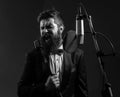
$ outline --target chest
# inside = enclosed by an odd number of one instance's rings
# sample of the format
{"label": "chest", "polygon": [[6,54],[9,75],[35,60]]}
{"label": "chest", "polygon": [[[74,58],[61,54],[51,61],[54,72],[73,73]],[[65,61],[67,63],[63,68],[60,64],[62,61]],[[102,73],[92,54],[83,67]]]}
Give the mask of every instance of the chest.
{"label": "chest", "polygon": [[[55,73],[54,69],[52,73],[51,68],[50,63],[51,65],[49,58],[43,59],[42,57],[41,59],[39,55],[37,58],[36,56],[35,68],[34,72],[35,70],[35,80],[38,82],[45,82],[49,75],[53,74],[54,71]],[[69,54],[63,54],[63,56],[61,70],[60,74],[62,78],[62,82],[64,82],[64,83],[63,87],[66,83],[67,85],[67,83],[70,78],[70,76],[73,76],[71,75],[75,74],[75,72],[76,68],[74,63],[72,62],[71,55]],[[56,62],[61,63],[59,62],[60,60],[55,61],[54,58],[53,56],[53,59],[50,60],[54,62],[52,63],[58,63]],[[74,70],[74,73],[73,72]]]}

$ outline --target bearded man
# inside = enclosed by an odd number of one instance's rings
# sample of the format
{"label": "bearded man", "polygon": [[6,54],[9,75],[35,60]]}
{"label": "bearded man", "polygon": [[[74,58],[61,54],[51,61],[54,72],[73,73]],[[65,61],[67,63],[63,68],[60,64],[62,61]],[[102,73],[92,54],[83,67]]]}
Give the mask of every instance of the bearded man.
{"label": "bearded man", "polygon": [[[68,37],[69,35],[64,33],[64,24],[59,12],[55,10],[46,10],[41,13],[38,17],[38,21],[40,25],[40,39],[35,42],[35,48],[27,54],[26,59],[25,68],[21,78],[19,82],[18,83],[17,93],[19,97],[88,97],[87,79],[86,72],[83,55],[83,50],[82,50],[76,46],[76,42],[72,42],[68,41],[70,37]],[[75,49],[71,50],[68,45],[69,43],[73,43],[74,44],[70,47]],[[72,31],[67,32],[70,34],[71,32]]]}

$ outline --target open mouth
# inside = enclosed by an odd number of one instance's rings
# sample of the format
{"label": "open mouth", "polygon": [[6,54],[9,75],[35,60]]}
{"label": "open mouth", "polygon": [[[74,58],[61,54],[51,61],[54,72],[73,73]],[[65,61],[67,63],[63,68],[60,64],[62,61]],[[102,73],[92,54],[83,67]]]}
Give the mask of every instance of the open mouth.
{"label": "open mouth", "polygon": [[47,44],[48,40],[49,42],[51,38],[51,35],[46,33],[43,37],[43,39]]}

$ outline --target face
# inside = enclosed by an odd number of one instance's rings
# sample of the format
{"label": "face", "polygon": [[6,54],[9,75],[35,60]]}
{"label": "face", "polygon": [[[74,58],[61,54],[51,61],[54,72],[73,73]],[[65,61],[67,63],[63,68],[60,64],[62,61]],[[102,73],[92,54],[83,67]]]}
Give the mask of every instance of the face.
{"label": "face", "polygon": [[41,20],[40,25],[40,32],[41,36],[43,36],[47,33],[51,34],[55,36],[58,34],[58,25],[56,24],[54,19],[52,18],[47,19],[49,20]]}
{"label": "face", "polygon": [[56,48],[60,45],[62,40],[61,36],[62,34],[61,35],[62,31],[62,28],[60,31],[60,28],[56,22],[55,22],[54,18],[50,18],[46,20],[41,20],[40,23],[40,31],[41,37],[43,44],[43,46],[44,44],[46,48],[48,48],[52,49]]}

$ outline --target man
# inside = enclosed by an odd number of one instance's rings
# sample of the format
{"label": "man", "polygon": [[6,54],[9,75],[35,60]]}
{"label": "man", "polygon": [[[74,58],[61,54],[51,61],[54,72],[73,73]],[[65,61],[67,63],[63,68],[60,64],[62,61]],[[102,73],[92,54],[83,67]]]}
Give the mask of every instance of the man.
{"label": "man", "polygon": [[[38,45],[37,46],[35,42],[35,47],[32,51],[27,54],[27,57],[24,71],[22,76],[18,84],[18,96],[21,97],[88,97],[87,82],[86,71],[83,59],[83,51],[79,49],[76,43],[77,42],[71,42],[67,40],[70,38],[67,34],[63,33],[64,27],[63,21],[62,20],[58,11],[54,10],[49,10],[42,12],[38,17],[38,21],[40,24],[40,40],[36,41],[40,44]],[[72,46],[68,46],[68,44],[72,44]],[[67,33],[71,33],[72,35],[72,31]],[[68,48],[70,49],[65,49]]]}

